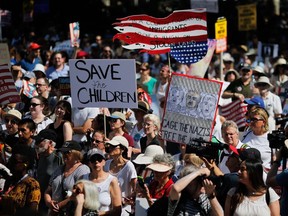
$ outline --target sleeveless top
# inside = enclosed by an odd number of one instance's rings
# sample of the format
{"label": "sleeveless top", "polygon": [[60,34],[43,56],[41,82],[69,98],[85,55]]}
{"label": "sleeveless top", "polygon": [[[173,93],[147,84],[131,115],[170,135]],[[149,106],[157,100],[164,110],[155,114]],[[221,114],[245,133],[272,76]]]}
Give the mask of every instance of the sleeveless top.
{"label": "sleeveless top", "polygon": [[57,136],[56,147],[54,148],[58,149],[61,148],[64,142],[64,135],[63,131],[64,123],[67,121],[63,121],[57,128],[54,127],[54,123],[49,124],[47,128],[50,129],[54,130],[56,132]]}
{"label": "sleeveless top", "polygon": [[[115,177],[110,174],[109,174],[107,178],[103,181],[99,183],[95,183],[95,184],[97,187],[99,194],[99,202],[100,204],[99,211],[109,211],[111,207],[111,203],[110,186],[111,182]],[[83,179],[89,180],[89,174],[83,176]]]}

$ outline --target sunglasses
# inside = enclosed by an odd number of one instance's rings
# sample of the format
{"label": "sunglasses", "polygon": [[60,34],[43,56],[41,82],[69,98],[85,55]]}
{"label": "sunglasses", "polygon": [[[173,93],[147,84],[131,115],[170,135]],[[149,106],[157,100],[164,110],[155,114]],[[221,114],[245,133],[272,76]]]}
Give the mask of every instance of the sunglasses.
{"label": "sunglasses", "polygon": [[103,161],[105,159],[100,155],[95,155],[91,156],[92,157],[88,160],[92,163],[98,162],[99,163]]}
{"label": "sunglasses", "polygon": [[75,186],[73,186],[73,190],[74,189],[76,194],[82,194],[83,193],[80,188],[79,188]]}
{"label": "sunglasses", "polygon": [[104,142],[96,139],[92,139],[91,142],[91,143],[96,142],[97,144],[102,143]]}
{"label": "sunglasses", "polygon": [[19,120],[14,119],[10,119],[6,118],[4,119],[6,124],[8,124],[10,121],[10,123],[16,125],[14,124],[18,124]]}
{"label": "sunglasses", "polygon": [[39,105],[42,105],[40,104],[34,103],[30,103],[30,107],[31,106],[34,108]]}
{"label": "sunglasses", "polygon": [[247,123],[254,122],[263,121],[263,119],[251,118],[246,120]]}
{"label": "sunglasses", "polygon": [[105,146],[105,152],[109,152],[117,148],[120,148],[120,145],[115,146],[111,145],[110,146],[109,144]]}
{"label": "sunglasses", "polygon": [[138,96],[144,95],[144,92],[138,92]]}
{"label": "sunglasses", "polygon": [[117,119],[113,118],[109,120],[111,121],[109,122],[113,122],[113,123],[117,122],[118,119],[116,118]]}

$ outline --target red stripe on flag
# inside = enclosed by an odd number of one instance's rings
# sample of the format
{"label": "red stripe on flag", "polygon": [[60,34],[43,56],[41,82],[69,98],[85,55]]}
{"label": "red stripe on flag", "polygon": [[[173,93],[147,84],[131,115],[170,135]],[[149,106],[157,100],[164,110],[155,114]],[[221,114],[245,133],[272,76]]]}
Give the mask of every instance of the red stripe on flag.
{"label": "red stripe on flag", "polygon": [[143,14],[141,15],[134,15],[122,18],[118,18],[117,20],[123,21],[136,20],[147,21],[156,23],[161,24],[165,24],[171,22],[178,22],[182,20],[186,20],[188,16],[189,17],[193,17],[195,19],[201,19],[206,21],[206,9],[192,9],[190,10],[183,10],[175,11],[171,14],[164,18],[157,18]]}

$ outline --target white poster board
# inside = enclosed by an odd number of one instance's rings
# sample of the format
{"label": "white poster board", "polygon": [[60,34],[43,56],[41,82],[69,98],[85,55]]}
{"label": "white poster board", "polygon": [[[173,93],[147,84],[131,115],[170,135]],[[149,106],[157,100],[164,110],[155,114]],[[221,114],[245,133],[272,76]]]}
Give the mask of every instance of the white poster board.
{"label": "white poster board", "polygon": [[136,74],[135,59],[69,59],[71,87],[72,105],[78,107],[96,107],[119,108],[137,108],[138,100],[136,92]]}

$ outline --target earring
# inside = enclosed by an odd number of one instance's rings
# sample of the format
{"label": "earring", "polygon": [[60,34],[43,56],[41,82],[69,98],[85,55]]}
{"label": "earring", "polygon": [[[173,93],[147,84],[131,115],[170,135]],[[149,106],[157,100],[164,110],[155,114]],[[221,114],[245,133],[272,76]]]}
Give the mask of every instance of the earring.
{"label": "earring", "polygon": [[27,165],[28,164],[24,163],[24,167],[27,167]]}

